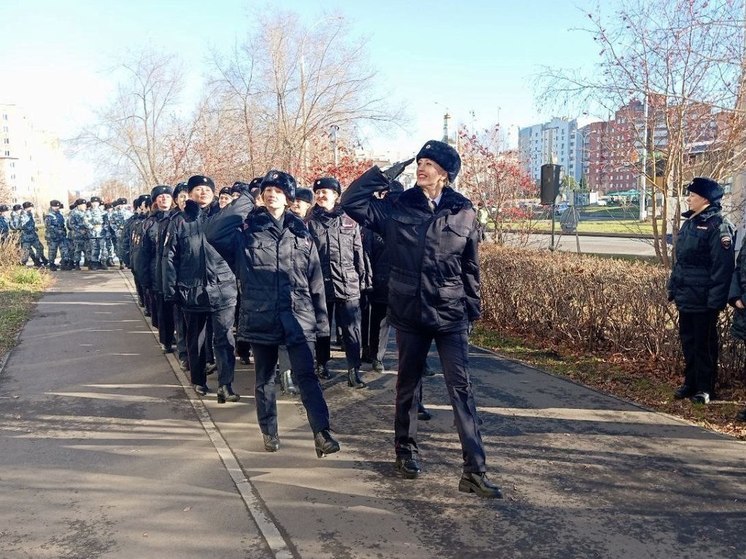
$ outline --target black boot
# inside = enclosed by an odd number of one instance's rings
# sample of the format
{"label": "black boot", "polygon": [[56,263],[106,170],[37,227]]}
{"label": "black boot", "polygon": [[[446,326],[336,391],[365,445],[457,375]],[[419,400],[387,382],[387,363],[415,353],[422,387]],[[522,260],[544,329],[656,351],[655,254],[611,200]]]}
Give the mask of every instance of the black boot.
{"label": "black boot", "polygon": [[348,386],[358,389],[364,388],[367,385],[359,377],[359,368],[353,368],[348,370]]}
{"label": "black boot", "polygon": [[115,265],[112,257],[108,257],[105,262],[106,266],[110,267],[114,267]]}
{"label": "black boot", "polygon": [[280,443],[278,435],[273,435],[263,434],[263,441],[265,450],[269,452],[274,452],[278,451],[280,447]]}
{"label": "black boot", "polygon": [[99,270],[108,270],[108,269],[107,265],[103,262],[101,261],[97,261],[97,265]]}
{"label": "black boot", "polygon": [[232,389],[231,384],[228,384],[219,386],[217,393],[217,403],[221,404],[227,401],[232,402],[238,402],[240,399],[240,395],[234,393]]}
{"label": "black boot", "polygon": [[55,264],[53,263],[49,265],[50,272],[51,271],[58,271],[59,269],[59,267]]}
{"label": "black boot", "polygon": [[496,498],[501,499],[503,496],[499,487],[488,480],[485,473],[468,473],[464,472],[459,482],[459,491],[467,493],[474,493],[481,497],[490,498]]}
{"label": "black boot", "polygon": [[315,434],[314,439],[316,453],[318,458],[340,451],[340,445],[332,436],[328,430],[323,430]]}
{"label": "black boot", "polygon": [[328,368],[327,364],[323,364],[317,363],[315,372],[319,379],[326,380],[331,379],[332,376]]}

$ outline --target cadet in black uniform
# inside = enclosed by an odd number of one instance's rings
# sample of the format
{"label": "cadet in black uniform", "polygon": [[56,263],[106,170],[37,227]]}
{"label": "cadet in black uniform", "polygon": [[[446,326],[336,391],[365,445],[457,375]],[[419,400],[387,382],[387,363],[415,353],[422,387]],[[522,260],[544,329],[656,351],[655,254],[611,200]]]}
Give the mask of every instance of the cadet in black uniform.
{"label": "cadet in black uniform", "polygon": [[279,345],[286,345],[301,396],[314,437],[315,450],[318,457],[340,451],[340,445],[329,432],[329,412],[313,365],[313,343],[317,335],[328,334],[329,329],[323,281],[318,254],[308,230],[300,218],[287,210],[287,206],[295,198],[296,184],[295,178],[284,172],[272,170],[262,179],[261,190],[265,205],[250,212],[253,205],[252,197],[246,192],[208,221],[205,233],[208,240],[224,257],[240,279],[242,302],[238,328],[239,336],[251,342],[255,360],[256,381],[255,394],[258,421],[263,437],[264,448],[271,453],[280,449],[280,441],[278,432],[275,377]]}
{"label": "cadet in black uniform", "polygon": [[399,362],[395,411],[395,430],[396,470],[406,478],[416,478],[420,474],[419,451],[416,439],[419,396],[427,353],[434,339],[438,350],[462,448],[463,472],[459,482],[459,490],[485,497],[502,498],[501,490],[486,477],[486,458],[468,368],[468,331],[472,322],[481,316],[478,249],[479,235],[475,211],[470,201],[450,187],[460,169],[461,161],[455,148],[435,140],[426,143],[417,155],[417,185],[396,197],[374,198],[373,193],[386,189],[412,160],[397,164],[385,172],[374,166],[351,184],[341,198],[342,209],[362,225],[378,233],[384,238],[390,266],[388,318],[397,331]]}
{"label": "cadet in black uniform", "polygon": [[[332,177],[323,177],[314,181],[313,190],[316,196],[316,203],[305,221],[319,251],[326,292],[326,302],[330,321],[333,316],[342,333],[347,364],[347,379],[349,387],[360,388],[367,386],[359,377],[361,361],[361,314],[360,303],[361,291],[369,285],[370,280],[362,245],[360,227],[336,204],[341,192],[340,182]],[[327,363],[330,357],[330,337],[323,336],[318,338],[316,350],[317,372],[320,378],[330,378]]]}
{"label": "cadet in black uniform", "polygon": [[674,395],[676,399],[691,398],[694,403],[707,404],[713,396],[717,379],[718,345],[717,323],[719,314],[726,306],[734,267],[733,231],[731,226],[723,217],[720,201],[724,193],[722,187],[712,179],[696,176],[688,187],[687,203],[690,209],[681,215],[687,219],[682,225],[675,243],[675,260],[668,286],[668,299],[675,302],[679,312],[679,327],[680,339],[685,362],[685,379]]}

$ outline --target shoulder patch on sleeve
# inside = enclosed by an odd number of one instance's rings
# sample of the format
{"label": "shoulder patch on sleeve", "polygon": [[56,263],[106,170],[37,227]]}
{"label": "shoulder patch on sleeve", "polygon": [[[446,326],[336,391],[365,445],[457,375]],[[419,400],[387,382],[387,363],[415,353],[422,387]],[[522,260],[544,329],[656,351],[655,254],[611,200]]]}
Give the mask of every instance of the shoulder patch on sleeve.
{"label": "shoulder patch on sleeve", "polygon": [[721,236],[720,242],[722,247],[727,250],[731,248],[732,242],[730,235],[724,235],[726,236]]}

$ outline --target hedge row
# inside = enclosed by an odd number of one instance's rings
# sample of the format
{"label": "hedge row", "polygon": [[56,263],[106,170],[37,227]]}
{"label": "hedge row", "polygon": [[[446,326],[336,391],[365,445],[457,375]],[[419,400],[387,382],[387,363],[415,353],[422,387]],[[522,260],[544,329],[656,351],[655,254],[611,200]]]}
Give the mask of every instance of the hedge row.
{"label": "hedge row", "polygon": [[[481,264],[483,319],[503,333],[528,336],[586,353],[621,357],[628,361],[649,363],[653,359],[656,368],[667,376],[682,371],[681,351],[678,339],[678,315],[674,305],[666,300],[668,270],[652,264],[564,252],[554,252],[483,245],[481,249]],[[744,382],[744,343],[731,338],[728,331],[732,314],[730,309],[721,314],[720,327],[721,356],[720,385],[730,385]]]}

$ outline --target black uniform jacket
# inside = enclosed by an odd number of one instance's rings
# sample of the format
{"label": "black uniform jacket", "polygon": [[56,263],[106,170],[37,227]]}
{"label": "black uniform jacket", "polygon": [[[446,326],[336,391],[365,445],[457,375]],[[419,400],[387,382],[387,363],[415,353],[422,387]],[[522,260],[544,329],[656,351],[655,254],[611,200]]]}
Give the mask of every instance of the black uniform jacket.
{"label": "black uniform jacket", "polygon": [[140,214],[135,213],[126,220],[123,228],[122,243],[123,262],[126,266],[131,268],[131,247],[134,224],[140,219]]}
{"label": "black uniform jacket", "polygon": [[[172,211],[157,211],[146,218],[142,227],[143,231],[138,259],[138,276],[143,287],[159,293],[163,293],[163,281],[162,268],[163,246],[167,226],[169,225]],[[173,210],[175,215],[179,210]]]}
{"label": "black uniform jacket", "polygon": [[241,284],[241,299],[237,338],[260,344],[275,345],[285,344],[290,346],[315,340],[317,336],[329,336],[329,329],[323,277],[317,249],[307,228],[301,219],[287,210],[278,225],[265,208],[258,208],[250,212],[253,202],[249,195],[243,194],[208,222],[206,233],[208,240],[225,258],[236,272]]}
{"label": "black uniform jacket", "polygon": [[730,225],[723,221],[720,204],[712,204],[693,217],[691,210],[682,214],[687,219],[682,225],[678,235],[675,250],[675,261],[668,284],[668,298],[676,303],[678,310],[686,312],[702,312],[710,310],[721,310],[726,307],[734,266],[734,250]]}
{"label": "black uniform jacket", "polygon": [[[237,301],[237,289],[234,275],[224,258],[207,241],[203,231],[209,218],[219,213],[219,207],[216,201],[206,208],[196,211],[188,210],[175,216],[167,230],[163,252],[163,277],[164,297],[165,301],[176,301],[185,311],[200,312],[209,312],[234,306]],[[194,203],[188,200],[187,207],[194,207]]]}
{"label": "black uniform jacket", "polygon": [[142,269],[139,260],[142,246],[143,234],[143,227],[148,216],[142,213],[133,215],[133,220],[130,227],[129,244],[129,265],[138,282],[141,282],[141,278],[140,273]]}
{"label": "black uniform jacket", "polygon": [[465,329],[470,321],[479,319],[481,312],[476,212],[468,199],[448,187],[443,190],[439,206],[435,212],[429,207],[427,198],[421,188],[414,187],[394,197],[387,197],[382,200],[374,198],[371,193],[386,188],[389,181],[376,165],[354,181],[342,195],[341,202],[344,211],[364,227],[368,227],[382,236],[387,248],[390,266],[388,317],[393,326],[404,331],[417,332],[424,330],[448,332]]}
{"label": "black uniform jacket", "polygon": [[327,299],[347,300],[360,299],[361,289],[368,289],[370,282],[368,267],[362,246],[360,228],[356,222],[344,213],[338,205],[329,212],[320,206],[314,206],[307,219],[306,224],[316,244],[322,268]]}
{"label": "black uniform jacket", "polygon": [[382,236],[368,228],[362,228],[361,233],[363,249],[370,266],[371,281],[371,289],[368,296],[372,302],[380,304],[388,304],[388,284],[390,267],[385,243]]}

